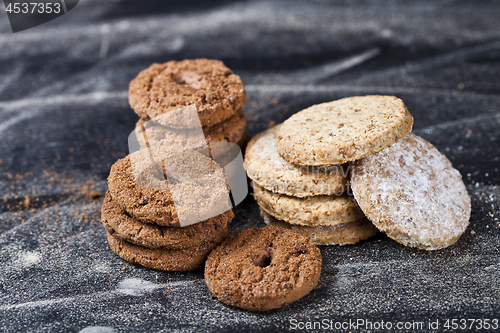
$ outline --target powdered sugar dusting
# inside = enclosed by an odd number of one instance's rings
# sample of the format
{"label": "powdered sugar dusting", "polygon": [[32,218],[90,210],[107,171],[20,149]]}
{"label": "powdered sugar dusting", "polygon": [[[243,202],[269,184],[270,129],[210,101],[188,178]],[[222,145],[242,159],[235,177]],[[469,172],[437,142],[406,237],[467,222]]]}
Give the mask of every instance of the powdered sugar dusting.
{"label": "powdered sugar dusting", "polygon": [[468,224],[471,209],[469,196],[458,171],[454,169],[448,159],[429,143],[414,134],[408,134],[404,139],[379,153],[363,159],[353,164],[352,188],[354,194],[363,211],[378,228],[385,232],[391,237],[404,244],[430,250],[452,245],[465,230]]}

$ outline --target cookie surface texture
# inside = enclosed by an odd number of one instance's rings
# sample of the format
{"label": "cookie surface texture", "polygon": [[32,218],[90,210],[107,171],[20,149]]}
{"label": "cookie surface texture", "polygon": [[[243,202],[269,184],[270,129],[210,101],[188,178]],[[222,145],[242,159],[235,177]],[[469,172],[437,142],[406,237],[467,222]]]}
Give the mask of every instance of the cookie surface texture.
{"label": "cookie surface texture", "polygon": [[[246,97],[244,86],[239,76],[235,74],[220,61],[208,59],[193,59],[195,60],[170,61],[163,64],[156,63],[139,73],[129,86],[129,102],[132,108],[141,118],[148,120],[169,112],[181,112],[183,108],[193,108],[197,113],[202,126],[210,126],[228,118],[241,108],[245,101]],[[168,126],[180,128],[190,127],[194,124],[188,124],[183,117],[171,116]]]}
{"label": "cookie surface texture", "polygon": [[223,169],[208,157],[194,151],[187,151],[165,147],[153,147],[137,151],[118,161],[112,166],[108,180],[108,190],[114,202],[134,218],[146,223],[154,223],[164,226],[184,226],[183,221],[198,222],[220,214],[230,209],[228,198],[229,192],[226,181],[226,176]]}
{"label": "cookie surface texture", "polygon": [[211,126],[202,127],[203,137],[200,130],[170,128],[154,121],[154,119],[147,121],[141,119],[136,123],[135,130],[135,134],[142,149],[143,148],[162,145],[167,146],[174,145],[182,148],[194,150],[199,149],[206,149],[208,142],[225,142],[238,143],[242,138],[245,132],[246,124],[246,118],[242,108],[226,120]]}
{"label": "cookie surface texture", "polygon": [[221,301],[229,305],[252,311],[264,311],[285,306],[303,297],[316,287],[320,277],[322,260],[320,250],[314,243],[303,236],[292,231],[268,226],[261,228],[248,228],[234,234],[212,251],[205,264],[205,282],[212,293]]}
{"label": "cookie surface texture", "polygon": [[133,244],[120,239],[107,232],[107,238],[110,249],[123,259],[133,264],[138,264],[147,268],[168,271],[190,271],[202,267],[208,255],[217,244],[209,242],[205,243],[200,246],[174,250],[166,249],[151,249]]}
{"label": "cookie surface texture", "polygon": [[254,197],[261,208],[265,210],[268,214],[292,224],[311,226],[332,226],[354,221],[365,216],[354,199],[354,197],[346,195],[316,196],[301,198],[284,195],[271,192],[259,186],[253,182]]}
{"label": "cookie surface texture", "polygon": [[401,99],[391,96],[372,95],[351,97],[312,106],[295,114],[284,122],[278,133],[277,152],[288,162],[297,165],[337,165],[356,160],[375,153],[393,144],[410,132],[413,124],[413,119]]}
{"label": "cookie surface texture", "polygon": [[106,193],[102,207],[101,216],[102,223],[107,231],[114,236],[125,241],[138,245],[150,248],[157,248],[180,249],[196,246],[206,242],[210,242],[221,243],[228,235],[228,224],[234,216],[233,211],[228,211],[222,214],[201,222],[184,227],[166,227],[148,223],[141,222],[131,217],[125,212],[112,200],[110,194]]}
{"label": "cookie surface texture", "polygon": [[354,244],[362,240],[368,239],[378,233],[378,229],[365,217],[355,220],[355,221],[333,226],[317,227],[294,225],[275,218],[267,213],[261,208],[260,211],[261,216],[266,224],[285,229],[289,229],[302,235],[313,241],[316,245],[343,245]]}
{"label": "cookie surface texture", "polygon": [[277,134],[282,125],[278,125],[254,136],[249,143],[246,150],[244,164],[248,177],[260,186],[272,192],[299,197],[305,197],[313,195],[330,195],[345,192],[349,190],[348,171],[347,165],[323,166],[297,166],[289,163],[282,158],[276,150]]}
{"label": "cookie surface texture", "polygon": [[396,144],[376,154],[352,163],[352,191],[362,210],[374,225],[393,239],[404,245],[427,250],[434,250],[446,247],[456,242],[468,226],[471,209],[471,201],[459,172],[453,168],[449,160],[430,143],[416,135],[410,133]]}

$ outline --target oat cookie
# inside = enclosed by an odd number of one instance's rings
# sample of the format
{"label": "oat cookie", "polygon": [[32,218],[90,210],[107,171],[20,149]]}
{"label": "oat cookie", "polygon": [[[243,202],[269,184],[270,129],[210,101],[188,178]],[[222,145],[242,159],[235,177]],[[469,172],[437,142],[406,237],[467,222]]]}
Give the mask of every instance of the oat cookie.
{"label": "oat cookie", "polygon": [[[223,169],[209,158],[197,152],[180,150],[172,147],[153,147],[137,151],[118,161],[112,166],[108,180],[109,193],[116,204],[134,218],[146,223],[154,223],[164,226],[184,226],[183,221],[199,222],[220,214],[230,209],[229,198],[229,191],[226,181],[226,176]],[[165,179],[166,175],[168,183]]]}
{"label": "oat cookie", "polygon": [[284,229],[289,229],[303,235],[311,240],[318,245],[343,245],[354,244],[362,240],[368,239],[378,233],[378,229],[365,217],[355,220],[355,221],[333,226],[317,227],[294,225],[275,218],[267,213],[260,207],[260,213],[264,221],[268,225],[270,225]]}
{"label": "oat cookie", "polygon": [[390,147],[376,154],[352,163],[352,189],[355,197],[363,211],[373,224],[391,238],[405,245],[427,250],[434,250],[444,248],[455,243],[468,226],[471,209],[471,201],[459,172],[453,168],[449,160],[428,142],[416,135],[409,133],[406,137]]}
{"label": "oat cookie", "polygon": [[207,259],[205,266],[205,282],[212,293],[221,301],[229,305],[252,311],[263,311],[283,307],[303,297],[316,287],[321,274],[321,253],[316,245],[305,237],[292,231],[268,226],[261,228],[248,228],[230,236],[227,240],[213,250]]}
{"label": "oat cookie", "polygon": [[136,137],[142,149],[150,146],[167,145],[165,146],[175,145],[185,149],[190,149],[194,150],[207,147],[207,143],[212,142],[225,142],[238,143],[243,136],[246,126],[246,118],[242,108],[235,114],[224,121],[211,126],[204,127],[202,128],[204,136],[201,136],[201,130],[185,129],[179,129],[171,128],[157,123],[154,119],[147,121],[141,119],[136,123],[135,130]]}
{"label": "oat cookie", "polygon": [[391,96],[374,96],[363,96],[351,97],[312,106],[295,114],[284,122],[278,133],[277,152],[288,162],[297,165],[337,165],[356,160],[375,153],[395,143],[411,131],[413,119],[401,99]]}
{"label": "oat cookie", "polygon": [[106,193],[102,207],[101,216],[101,220],[105,228],[109,233],[118,238],[134,244],[150,248],[158,248],[179,249],[196,246],[205,242],[210,242],[221,243],[228,235],[228,225],[234,216],[233,212],[230,210],[222,214],[201,222],[184,227],[166,227],[148,223],[141,222],[131,217],[125,212],[112,200],[110,194]]}
{"label": "oat cookie", "polygon": [[261,208],[274,217],[292,224],[311,226],[332,226],[354,221],[360,218],[364,217],[364,215],[353,197],[348,195],[314,196],[303,198],[288,196],[271,192],[259,186],[253,181],[254,198]]}
{"label": "oat cookie", "polygon": [[[211,126],[230,117],[244,104],[246,97],[244,86],[239,76],[235,74],[220,61],[208,59],[193,59],[195,60],[170,61],[163,64],[154,63],[148,68],[139,73],[129,86],[129,102],[132,108],[140,117],[146,120],[152,119],[162,114],[173,111],[178,112],[185,108],[194,108],[197,112],[202,126]],[[169,120],[170,127],[185,128],[195,124],[187,124],[184,118],[173,115]]]}
{"label": "oat cookie", "polygon": [[347,165],[323,166],[296,166],[285,161],[278,153],[276,149],[277,135],[281,125],[278,125],[254,136],[249,143],[246,150],[244,164],[248,177],[260,186],[272,192],[299,197],[305,197],[313,195],[328,195],[341,193],[349,190],[348,171]]}
{"label": "oat cookie", "polygon": [[190,271],[202,267],[208,255],[217,245],[217,243],[207,242],[199,246],[182,249],[177,249],[173,250],[167,249],[151,249],[127,242],[107,233],[107,239],[111,250],[123,259],[133,264],[138,264],[147,268],[168,271]]}

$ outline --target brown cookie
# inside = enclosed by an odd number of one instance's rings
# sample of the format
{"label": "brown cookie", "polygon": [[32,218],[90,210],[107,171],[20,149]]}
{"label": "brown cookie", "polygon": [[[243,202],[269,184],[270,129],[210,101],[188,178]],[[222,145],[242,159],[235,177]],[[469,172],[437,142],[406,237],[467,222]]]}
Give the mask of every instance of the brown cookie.
{"label": "brown cookie", "polygon": [[353,193],[362,210],[377,228],[401,244],[427,250],[441,249],[454,244],[468,227],[471,210],[471,201],[458,169],[454,169],[450,161],[431,144],[417,135],[410,133],[397,143],[375,155],[369,156],[352,163],[352,177],[351,182]]}
{"label": "brown cookie", "polygon": [[202,267],[208,255],[218,243],[206,242],[199,246],[183,249],[170,250],[168,249],[151,249],[127,242],[107,233],[107,239],[111,250],[123,259],[133,264],[138,264],[147,268],[168,271],[190,271]]}
{"label": "brown cookie", "polygon": [[202,127],[202,130],[196,129],[177,129],[168,127],[161,124],[152,119],[148,121],[141,119],[136,123],[135,134],[139,143],[142,148],[153,146],[170,145],[175,145],[185,149],[191,149],[193,150],[206,148],[208,142],[226,142],[237,143],[241,140],[246,128],[246,116],[241,108],[236,113],[224,121],[211,126]]}
{"label": "brown cookie", "polygon": [[164,226],[183,226],[202,221],[220,214],[230,209],[229,192],[224,171],[220,166],[207,157],[194,151],[186,151],[169,147],[153,147],[137,151],[118,161],[112,166],[108,180],[109,193],[116,204],[134,218],[146,223],[154,223]]}
{"label": "brown cookie", "polygon": [[205,282],[212,293],[221,301],[227,304],[252,311],[263,311],[283,307],[303,297],[316,287],[320,277],[322,260],[319,248],[311,241],[305,237],[295,232],[270,226],[260,228],[248,228],[230,236],[227,240],[213,250],[207,259],[205,266]]}
{"label": "brown cookie", "polygon": [[[148,120],[169,112],[180,113],[177,115],[173,114],[168,120],[169,127],[184,128],[191,127],[201,122],[201,126],[211,126],[228,118],[241,108],[245,101],[246,97],[244,86],[239,76],[235,74],[220,61],[208,59],[193,59],[195,60],[171,61],[162,64],[155,63],[140,73],[129,85],[129,103],[134,110],[141,118]],[[187,123],[183,115],[185,110],[192,109],[197,112],[199,119],[195,119],[194,123]]]}
{"label": "brown cookie", "polygon": [[378,229],[365,217],[358,219],[354,221],[333,226],[317,227],[294,225],[281,220],[279,220],[267,213],[261,208],[260,213],[264,221],[268,225],[270,225],[285,229],[289,229],[305,236],[314,242],[319,245],[343,245],[354,244],[362,240],[368,239],[378,233]]}
{"label": "brown cookie", "polygon": [[184,227],[167,227],[141,222],[131,217],[125,212],[112,200],[110,194],[106,193],[102,207],[101,216],[101,220],[106,230],[114,236],[121,239],[134,244],[150,248],[157,248],[180,249],[196,246],[205,242],[210,242],[221,243],[228,235],[228,225],[234,216],[233,212],[230,210],[222,214],[201,222]]}

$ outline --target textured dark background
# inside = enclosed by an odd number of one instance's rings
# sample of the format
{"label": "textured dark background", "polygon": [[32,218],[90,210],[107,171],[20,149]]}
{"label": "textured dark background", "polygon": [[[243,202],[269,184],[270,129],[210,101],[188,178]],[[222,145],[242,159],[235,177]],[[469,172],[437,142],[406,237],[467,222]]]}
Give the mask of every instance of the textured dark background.
{"label": "textured dark background", "polygon": [[[13,35],[1,4],[0,15],[0,332],[71,332],[147,332],[238,331],[271,332],[291,329],[290,319],[299,322],[326,320],[415,321],[440,321],[441,329],[447,318],[500,318],[500,260],[499,256],[500,192],[500,54],[499,3],[494,1],[271,1],[114,1],[82,0],[70,13],[44,25]],[[109,251],[100,219],[100,206],[110,165],[127,153],[127,137],[138,118],[127,104],[128,81],[153,62],[200,57],[219,58],[240,75],[246,85],[248,97],[245,109],[252,135],[310,105],[352,95],[389,94],[402,98],[415,118],[414,131],[436,145],[460,171],[473,201],[470,226],[454,246],[432,253],[404,247],[382,235],[354,246],[322,248],[324,267],[318,287],[306,297],[285,308],[264,313],[252,313],[227,306],[211,298],[200,271],[188,273],[165,273],[130,265]],[[255,202],[249,196],[237,209],[232,232],[245,227],[262,225]]]}

